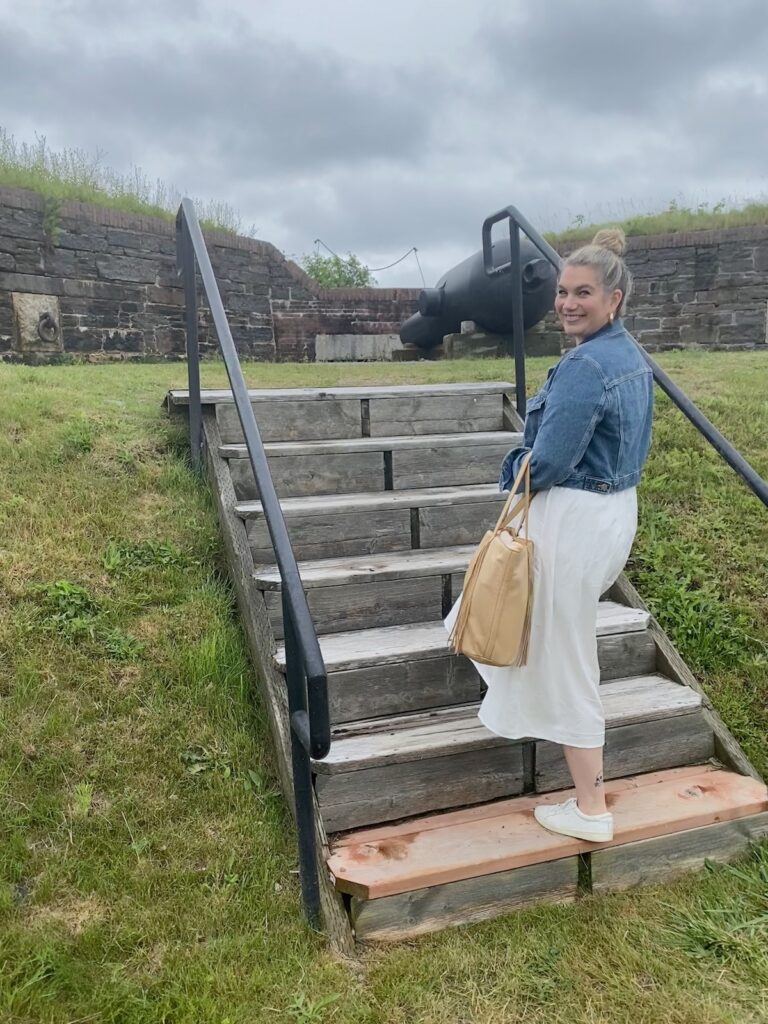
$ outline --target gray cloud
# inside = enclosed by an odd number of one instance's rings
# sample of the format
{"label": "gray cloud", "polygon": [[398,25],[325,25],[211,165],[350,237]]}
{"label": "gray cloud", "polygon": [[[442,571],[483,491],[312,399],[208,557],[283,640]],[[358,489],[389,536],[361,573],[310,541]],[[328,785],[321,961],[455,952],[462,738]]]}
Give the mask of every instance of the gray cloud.
{"label": "gray cloud", "polygon": [[[103,150],[106,161],[125,173],[132,163],[199,196],[228,201],[265,237],[290,253],[308,252],[315,237],[384,265],[415,244],[419,247],[428,281],[478,246],[483,216],[512,201],[545,230],[561,227],[578,214],[597,219],[626,217],[678,198],[691,203],[768,190],[763,146],[768,130],[768,83],[764,61],[768,32],[762,0],[617,0],[549,0],[535,7],[520,0],[482,0],[475,5],[390,0],[385,8],[359,4],[351,14],[347,0],[261,0],[258,6],[235,0],[136,0],[130,12],[113,0],[29,0],[24,7],[0,0],[0,55],[6,84],[0,99],[0,123],[27,140],[35,129],[55,145]],[[412,260],[378,277],[382,284],[416,284],[420,280]]]}
{"label": "gray cloud", "polygon": [[37,111],[46,119],[61,122],[81,117],[92,124],[111,152],[136,154],[151,139],[153,148],[172,150],[181,147],[188,161],[199,147],[220,149],[219,159],[234,174],[299,172],[311,165],[317,172],[335,164],[417,156],[419,147],[429,143],[430,116],[426,104],[415,104],[413,97],[424,91],[419,72],[383,80],[357,61],[343,60],[336,54],[304,52],[287,40],[268,39],[244,30],[235,38],[192,39],[185,47],[177,40],[152,41],[139,52],[115,40],[96,50],[84,39],[57,42],[56,37],[19,30],[6,32],[0,40],[0,64],[14,85],[17,113]]}

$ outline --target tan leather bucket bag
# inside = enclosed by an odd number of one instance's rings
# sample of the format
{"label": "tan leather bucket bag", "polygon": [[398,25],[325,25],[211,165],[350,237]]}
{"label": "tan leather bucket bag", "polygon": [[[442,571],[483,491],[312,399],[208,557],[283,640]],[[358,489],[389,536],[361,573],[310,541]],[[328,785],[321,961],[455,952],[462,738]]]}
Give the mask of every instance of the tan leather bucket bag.
{"label": "tan leather bucket bag", "polygon": [[[459,612],[450,635],[450,644],[453,652],[487,665],[520,667],[526,664],[530,634],[533,599],[533,543],[528,537],[527,525],[530,501],[530,452],[520,470],[494,529],[486,532],[467,569]],[[519,529],[515,529],[511,523],[522,509]],[[518,492],[524,478],[524,495],[521,499]]]}

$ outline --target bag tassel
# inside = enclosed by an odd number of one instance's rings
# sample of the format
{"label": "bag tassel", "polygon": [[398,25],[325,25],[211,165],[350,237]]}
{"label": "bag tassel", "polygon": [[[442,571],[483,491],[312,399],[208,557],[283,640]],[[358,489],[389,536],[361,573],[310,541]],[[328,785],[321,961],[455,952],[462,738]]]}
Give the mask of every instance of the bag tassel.
{"label": "bag tassel", "polygon": [[518,655],[512,666],[520,668],[525,666],[527,662],[528,651],[531,632],[533,599],[533,566],[530,566],[528,576],[528,598],[525,618]]}
{"label": "bag tassel", "polygon": [[489,547],[490,538],[486,544],[484,540],[484,546],[479,557],[474,562],[471,575],[464,581],[462,603],[456,620],[449,636],[449,643],[452,653],[459,654],[459,648],[469,614],[471,592],[477,575],[481,567]]}

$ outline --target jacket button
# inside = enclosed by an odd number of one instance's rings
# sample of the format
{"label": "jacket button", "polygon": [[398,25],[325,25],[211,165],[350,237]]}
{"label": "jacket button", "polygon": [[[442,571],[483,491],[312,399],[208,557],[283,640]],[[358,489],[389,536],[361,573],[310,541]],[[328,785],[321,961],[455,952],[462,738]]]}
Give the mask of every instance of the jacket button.
{"label": "jacket button", "polygon": [[609,484],[604,482],[599,484],[599,489],[604,492],[609,490]]}

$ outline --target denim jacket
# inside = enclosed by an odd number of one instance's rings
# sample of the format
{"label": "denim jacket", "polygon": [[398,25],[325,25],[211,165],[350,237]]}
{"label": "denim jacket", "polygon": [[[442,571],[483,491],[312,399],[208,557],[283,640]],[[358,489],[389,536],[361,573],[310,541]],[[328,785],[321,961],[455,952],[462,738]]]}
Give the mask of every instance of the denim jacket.
{"label": "denim jacket", "polygon": [[545,384],[528,403],[522,446],[512,449],[503,460],[499,484],[500,490],[509,490],[524,456],[531,451],[531,489],[537,491],[559,486],[605,493],[622,490],[637,485],[650,447],[653,409],[653,373],[621,320],[605,326],[568,352],[549,370]]}

